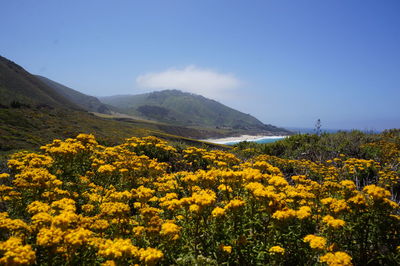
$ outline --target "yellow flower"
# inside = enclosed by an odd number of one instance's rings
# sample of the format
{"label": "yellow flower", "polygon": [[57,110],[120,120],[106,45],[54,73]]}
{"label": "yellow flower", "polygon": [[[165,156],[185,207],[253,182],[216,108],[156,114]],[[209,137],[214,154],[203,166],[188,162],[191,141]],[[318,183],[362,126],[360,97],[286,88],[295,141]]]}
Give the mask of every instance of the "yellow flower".
{"label": "yellow flower", "polygon": [[91,204],[85,204],[81,206],[82,210],[83,211],[85,212],[88,213],[94,210],[95,206]]}
{"label": "yellow flower", "polygon": [[119,202],[105,202],[100,205],[100,209],[102,214],[104,215],[115,216],[123,216],[129,213],[130,209],[129,205]]}
{"label": "yellow flower", "polygon": [[368,185],[363,188],[363,191],[369,195],[375,200],[382,200],[391,196],[391,192],[383,188],[379,187],[375,185]]}
{"label": "yellow flower", "polygon": [[56,176],[51,174],[47,169],[43,168],[24,168],[20,173],[15,175],[15,180],[14,178],[13,183],[16,187],[21,188],[26,188],[28,189],[33,188],[37,188],[41,187],[44,188],[48,188],[57,185],[59,185],[57,181]]}
{"label": "yellow flower", "polygon": [[106,261],[100,265],[104,266],[117,266],[117,265],[114,260],[108,260]]}
{"label": "yellow flower", "polygon": [[126,190],[121,192],[114,191],[109,194],[106,199],[106,201],[126,201],[132,198],[133,197],[132,193]]}
{"label": "yellow flower", "polygon": [[223,191],[231,192],[233,191],[231,187],[228,185],[222,184],[218,186],[218,190]]}
{"label": "yellow flower", "polygon": [[285,253],[285,249],[279,246],[274,246],[270,248],[269,251],[270,253],[274,254],[278,254],[283,255]]}
{"label": "yellow flower", "polygon": [[320,262],[324,262],[328,264],[330,266],[349,266],[353,265],[351,262],[352,259],[351,256],[344,252],[342,252],[338,251],[340,252],[330,253],[332,252],[327,253],[319,259]]}
{"label": "yellow flower", "polygon": [[236,209],[245,205],[245,202],[243,200],[239,199],[234,199],[230,201],[229,202],[224,208],[225,209]]}
{"label": "yellow flower", "polygon": [[196,204],[191,204],[189,208],[189,209],[191,212],[196,213],[200,211],[200,206]]}
{"label": "yellow flower", "polygon": [[342,199],[340,200],[333,198],[329,197],[327,198],[321,199],[321,203],[324,205],[330,206],[329,207],[330,211],[337,213],[350,210],[350,209],[345,200]]}
{"label": "yellow flower", "polygon": [[78,228],[69,232],[69,233],[65,235],[65,242],[69,244],[74,246],[78,246],[83,244],[87,242],[88,238],[92,236],[93,233],[90,231],[86,229],[82,228]]}
{"label": "yellow flower", "polygon": [[170,222],[166,222],[161,225],[161,228],[160,235],[165,236],[175,236],[179,234],[180,228],[180,227],[175,224]]}
{"label": "yellow flower", "polygon": [[77,222],[79,218],[78,215],[72,212],[65,211],[63,212],[62,212],[58,215],[54,217],[52,221],[52,225],[57,227],[64,228],[64,229]]}
{"label": "yellow flower", "polygon": [[144,207],[146,208],[141,208],[140,211],[141,215],[146,219],[150,219],[150,218],[155,216],[163,212],[163,210],[157,208],[151,207]]}
{"label": "yellow flower", "polygon": [[56,245],[62,241],[64,236],[64,232],[60,229],[58,228],[53,227],[49,228],[43,228],[38,232],[36,241],[39,246],[51,246]]}
{"label": "yellow flower", "polygon": [[137,247],[133,245],[130,239],[123,239],[117,238],[119,239],[109,240],[109,239],[105,241],[105,243],[99,245],[99,249],[98,254],[101,256],[106,258],[117,259],[121,257],[136,257],[139,255],[139,251]]}
{"label": "yellow flower", "polygon": [[307,235],[303,240],[304,242],[308,242],[311,248],[315,249],[319,249],[321,250],[325,249],[326,245],[326,239],[323,237],[321,237],[313,235]]}
{"label": "yellow flower", "polygon": [[78,140],[83,144],[87,146],[91,146],[96,145],[98,144],[94,136],[95,135],[89,134],[84,134],[80,133],[76,138]]}
{"label": "yellow flower", "polygon": [[0,180],[3,179],[7,179],[11,176],[7,173],[1,173],[0,176]]}
{"label": "yellow flower", "polygon": [[94,222],[90,224],[90,229],[95,230],[103,231],[107,229],[109,226],[109,222],[107,220],[103,219],[95,219],[95,221]]}
{"label": "yellow flower", "polygon": [[18,231],[29,231],[29,226],[23,221],[19,219],[14,219],[8,218],[8,213],[4,212],[1,212],[0,215],[0,229],[6,229],[10,231],[15,233]]}
{"label": "yellow flower", "polygon": [[296,216],[300,219],[305,219],[311,216],[311,208],[308,206],[301,206],[297,212],[296,210]]}
{"label": "yellow flower", "polygon": [[142,235],[145,231],[145,227],[141,226],[136,226],[138,227],[134,227],[133,230],[132,230],[135,235],[135,236],[139,237],[142,236]]}
{"label": "yellow flower", "polygon": [[0,242],[0,253],[3,255],[0,259],[0,264],[5,265],[24,265],[33,264],[36,258],[35,253],[32,249],[30,245],[22,245],[22,239],[15,237],[10,237],[9,239],[3,242]]}
{"label": "yellow flower", "polygon": [[348,199],[348,202],[353,205],[356,205],[357,207],[366,206],[366,201],[364,196],[360,193]]}
{"label": "yellow flower", "polygon": [[220,217],[224,215],[225,213],[225,212],[224,208],[218,207],[214,208],[214,209],[211,214],[213,215],[211,216],[218,218],[216,217]]}
{"label": "yellow flower", "polygon": [[208,206],[214,204],[214,203],[216,200],[216,195],[214,191],[210,190],[200,190],[198,191],[193,193],[191,200],[196,204],[202,206]]}
{"label": "yellow flower", "polygon": [[232,246],[226,245],[221,245],[220,247],[222,251],[223,251],[230,254],[232,251]]}
{"label": "yellow flower", "polygon": [[296,211],[292,209],[286,209],[284,210],[280,210],[275,212],[272,216],[272,218],[279,220],[285,220],[293,218],[296,216]]}
{"label": "yellow flower", "polygon": [[63,199],[56,201],[54,201],[51,205],[52,208],[56,210],[63,211],[74,212],[76,211],[75,202],[75,201],[69,198],[63,198]]}
{"label": "yellow flower", "polygon": [[345,225],[345,221],[340,219],[336,219],[333,217],[329,215],[325,215],[327,216],[323,217],[323,222],[330,226],[331,227],[336,229],[337,228],[343,227]]}
{"label": "yellow flower", "polygon": [[50,225],[52,221],[53,217],[49,214],[45,212],[41,212],[36,214],[30,219],[32,220],[32,224],[36,229],[41,227]]}
{"label": "yellow flower", "polygon": [[354,181],[350,180],[344,180],[339,183],[344,187],[349,190],[354,190],[356,189],[356,185],[355,185]]}
{"label": "yellow flower", "polygon": [[140,252],[140,260],[146,264],[147,265],[155,265],[164,255],[161,251],[153,248],[149,248],[145,249],[141,249]]}
{"label": "yellow flower", "polygon": [[268,183],[276,187],[285,187],[289,185],[285,178],[284,178],[280,176],[272,176],[268,181]]}
{"label": "yellow flower", "polygon": [[111,173],[116,170],[116,167],[112,165],[108,164],[104,164],[106,165],[102,165],[98,168],[97,172],[102,173]]}
{"label": "yellow flower", "polygon": [[399,208],[399,204],[389,199],[385,198],[384,197],[383,201],[389,208],[393,209],[397,209]]}
{"label": "yellow flower", "polygon": [[140,186],[139,188],[135,189],[132,190],[132,193],[135,199],[136,197],[139,201],[144,202],[148,200],[153,197],[153,195],[155,192],[156,191],[149,188],[143,187],[145,186]]}
{"label": "yellow flower", "polygon": [[0,185],[0,194],[4,194],[3,195],[8,192],[13,190],[13,187],[8,186],[4,185]]}

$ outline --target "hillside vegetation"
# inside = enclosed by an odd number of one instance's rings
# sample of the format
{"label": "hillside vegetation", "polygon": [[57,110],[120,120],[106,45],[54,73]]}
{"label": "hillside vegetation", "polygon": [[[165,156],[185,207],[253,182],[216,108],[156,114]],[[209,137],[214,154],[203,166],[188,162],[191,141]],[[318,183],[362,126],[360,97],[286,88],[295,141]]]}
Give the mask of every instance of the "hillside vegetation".
{"label": "hillside vegetation", "polygon": [[264,144],[260,144],[252,142],[243,142],[235,145],[235,149],[245,153],[250,156],[265,154],[276,156],[289,159],[303,159],[315,161],[322,161],[331,160],[341,154],[351,157],[366,159],[372,159],[381,162],[388,162],[390,159],[396,161],[396,158],[400,158],[400,129],[390,129],[379,134],[367,133],[357,130],[347,132],[345,131],[334,133],[324,133],[320,135],[312,134],[298,134],[281,140],[274,143]]}
{"label": "hillside vegetation", "polygon": [[[155,137],[130,138],[118,146],[101,146],[92,135],[82,134],[73,139],[56,140],[42,147],[39,153],[16,153],[8,162],[8,170],[1,174],[0,205],[0,263],[14,265],[24,264],[47,265],[130,265],[134,264],[153,265],[400,265],[400,226],[399,205],[396,201],[400,184],[398,135],[387,135],[366,144],[377,151],[377,160],[356,158],[342,154],[327,161],[287,159],[265,154],[243,157],[244,150],[237,150],[237,154],[219,150],[209,150],[192,147],[174,147]],[[298,147],[308,144],[306,138],[299,141],[299,137],[289,137],[288,141],[298,142]]]}
{"label": "hillside vegetation", "polygon": [[79,106],[83,109],[88,111],[107,114],[111,114],[111,112],[107,106],[103,104],[95,97],[84,94],[49,79],[38,75],[36,77],[60,94],[66,98],[70,101]]}
{"label": "hillside vegetation", "polygon": [[206,136],[213,133],[169,125],[165,125],[142,122],[144,121],[129,120],[130,122],[119,121],[111,119],[100,118],[88,113],[70,110],[46,109],[47,110],[26,108],[0,108],[0,141],[0,153],[23,149],[33,150],[55,138],[66,138],[75,136],[80,132],[85,132],[94,134],[102,144],[114,145],[120,143],[127,137],[136,136],[138,137],[152,135],[175,142],[188,143],[192,145],[201,145],[222,146],[217,144],[206,143],[182,136]]}
{"label": "hillside vegetation", "polygon": [[26,71],[20,66],[5,58],[0,56],[0,106],[5,107],[17,107],[21,106],[30,107],[46,107],[48,106],[61,108],[80,109],[79,107],[55,91],[37,78]]}
{"label": "hillside vegetation", "polygon": [[229,129],[247,131],[248,134],[253,133],[260,133],[273,135],[277,135],[281,134],[286,135],[291,133],[287,130],[270,125],[266,125],[250,115],[237,111],[218,102],[201,96],[176,90],[166,90],[162,91],[136,95],[127,95],[104,97],[99,98],[102,102],[112,106],[117,111],[135,116],[158,121],[188,126]]}

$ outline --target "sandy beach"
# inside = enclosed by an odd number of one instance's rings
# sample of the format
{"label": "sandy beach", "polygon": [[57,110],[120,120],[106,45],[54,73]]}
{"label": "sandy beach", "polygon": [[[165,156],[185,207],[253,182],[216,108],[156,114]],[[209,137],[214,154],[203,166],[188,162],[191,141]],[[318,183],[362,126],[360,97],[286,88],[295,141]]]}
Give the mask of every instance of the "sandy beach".
{"label": "sandy beach", "polygon": [[205,141],[219,144],[223,144],[235,142],[250,141],[256,141],[264,139],[279,139],[287,137],[288,136],[275,136],[251,135],[240,135],[242,136],[235,137],[231,137],[215,139],[205,139],[201,141]]}

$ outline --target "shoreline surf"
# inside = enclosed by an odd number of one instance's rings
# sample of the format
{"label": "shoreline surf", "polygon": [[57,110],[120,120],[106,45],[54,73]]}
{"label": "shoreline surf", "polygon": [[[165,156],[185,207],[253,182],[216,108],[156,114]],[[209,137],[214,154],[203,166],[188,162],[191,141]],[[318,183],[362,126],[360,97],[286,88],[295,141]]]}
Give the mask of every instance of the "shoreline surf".
{"label": "shoreline surf", "polygon": [[242,136],[234,137],[230,137],[214,139],[205,139],[201,140],[204,141],[219,144],[232,144],[241,142],[246,141],[255,142],[260,141],[265,139],[269,139],[273,140],[274,139],[278,140],[286,137],[288,136],[276,136],[252,135],[240,135]]}

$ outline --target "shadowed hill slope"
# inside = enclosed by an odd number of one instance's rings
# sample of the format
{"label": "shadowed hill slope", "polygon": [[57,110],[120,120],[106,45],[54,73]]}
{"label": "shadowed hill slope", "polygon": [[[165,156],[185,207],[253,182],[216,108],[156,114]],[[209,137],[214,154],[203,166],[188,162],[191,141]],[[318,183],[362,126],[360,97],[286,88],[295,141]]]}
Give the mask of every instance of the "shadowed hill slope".
{"label": "shadowed hill slope", "polygon": [[75,90],[65,86],[59,83],[42,76],[36,75],[36,77],[60,94],[75,104],[88,111],[102,113],[107,114],[111,114],[111,112],[107,106],[102,103],[95,97],[87,95]]}
{"label": "shadowed hill slope", "polygon": [[38,106],[45,106],[63,108],[82,109],[47,85],[26,71],[20,66],[5,58],[0,56],[0,104],[4,106],[18,105],[31,106],[31,107]]}

